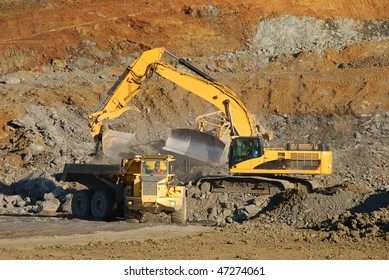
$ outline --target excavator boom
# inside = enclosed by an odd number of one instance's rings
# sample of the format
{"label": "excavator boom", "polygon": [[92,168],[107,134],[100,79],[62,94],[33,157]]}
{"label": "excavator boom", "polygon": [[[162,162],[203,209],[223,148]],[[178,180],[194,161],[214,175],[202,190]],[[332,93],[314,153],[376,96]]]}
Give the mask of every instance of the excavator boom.
{"label": "excavator boom", "polygon": [[[103,151],[107,156],[116,157],[120,152],[132,139],[134,135],[110,130],[102,131],[104,121],[115,118],[129,110],[137,110],[128,104],[140,90],[144,83],[154,72],[202,98],[212,104],[225,114],[231,124],[231,135],[255,135],[255,129],[253,125],[253,118],[244,105],[232,90],[218,83],[206,74],[183,59],[162,48],[157,48],[145,52],[133,63],[123,73],[104,98],[89,117],[92,136],[96,138],[103,132]],[[225,145],[220,139],[204,132],[186,129],[173,129],[166,143],[165,150],[174,152],[212,163],[221,163]],[[162,55],[166,53],[198,75],[194,75],[183,71],[161,61]],[[107,133],[110,137],[104,137]]]}

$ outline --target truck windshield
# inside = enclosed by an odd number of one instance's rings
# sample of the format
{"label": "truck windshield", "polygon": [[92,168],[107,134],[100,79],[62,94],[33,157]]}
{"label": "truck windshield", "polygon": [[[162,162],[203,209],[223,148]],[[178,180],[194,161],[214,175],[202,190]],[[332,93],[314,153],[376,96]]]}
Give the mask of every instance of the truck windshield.
{"label": "truck windshield", "polygon": [[161,159],[148,159],[144,161],[142,167],[142,174],[145,175],[166,175],[168,166],[167,162]]}

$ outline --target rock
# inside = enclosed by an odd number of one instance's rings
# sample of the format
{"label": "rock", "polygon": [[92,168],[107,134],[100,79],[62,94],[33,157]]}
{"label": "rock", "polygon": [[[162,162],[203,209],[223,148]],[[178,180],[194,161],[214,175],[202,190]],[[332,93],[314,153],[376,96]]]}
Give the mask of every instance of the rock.
{"label": "rock", "polygon": [[227,224],[226,223],[225,219],[221,217],[217,217],[216,222],[216,224],[215,225],[219,227],[223,227]]}
{"label": "rock", "polygon": [[52,193],[45,193],[43,198],[45,201],[49,201],[55,198],[54,194]]}
{"label": "rock", "polygon": [[64,69],[67,67],[67,63],[66,60],[58,59],[52,59],[51,62],[52,65],[57,68]]}
{"label": "rock", "polygon": [[261,208],[256,205],[252,204],[251,205],[245,206],[243,209],[248,213],[249,217],[255,216],[260,210]]}
{"label": "rock", "polygon": [[84,58],[80,57],[82,58],[78,58],[71,62],[69,64],[67,68],[72,71],[76,70],[77,69],[87,68],[93,66],[95,62],[94,61],[90,59]]}
{"label": "rock", "polygon": [[221,214],[223,218],[231,216],[233,211],[230,209],[223,209]]}
{"label": "rock", "polygon": [[235,215],[234,216],[234,220],[237,221],[243,221],[249,219],[250,217],[249,213],[244,209],[246,208],[241,208],[237,210]]}
{"label": "rock", "polygon": [[28,205],[24,207],[24,210],[28,213],[34,213],[34,214],[38,213],[42,211],[42,206],[38,204],[36,205]]}
{"label": "rock", "polygon": [[14,195],[10,196],[3,196],[3,200],[5,201],[7,205],[11,205],[15,207],[20,207],[24,206],[25,202],[21,196],[19,195]]}
{"label": "rock", "polygon": [[7,76],[9,77],[5,77],[0,80],[0,83],[12,85],[19,84],[23,81],[22,80],[20,77],[11,76]]}
{"label": "rock", "polygon": [[60,212],[71,213],[72,209],[71,211],[71,204],[72,196],[74,195],[70,194],[67,194],[64,198],[58,210]]}
{"label": "rock", "polygon": [[36,156],[37,155],[41,154],[45,149],[45,147],[44,146],[39,144],[31,143],[28,147],[30,148],[32,155]]}
{"label": "rock", "polygon": [[127,57],[119,56],[118,59],[119,64],[122,65],[130,65],[133,60],[133,58],[129,57]]}
{"label": "rock", "polygon": [[268,198],[264,196],[260,196],[260,197],[255,198],[253,202],[254,205],[260,207],[258,208],[262,208],[267,205],[268,201]]}
{"label": "rock", "polygon": [[47,130],[50,125],[47,120],[41,120],[37,122],[35,123],[37,124],[35,124],[38,129],[41,130]]}
{"label": "rock", "polygon": [[56,199],[52,193],[49,193],[44,195],[44,199],[41,203],[42,209],[42,211],[46,212],[57,212],[57,211],[60,206],[60,202],[57,198]]}
{"label": "rock", "polygon": [[383,124],[381,128],[383,134],[388,133],[389,133],[389,124]]}
{"label": "rock", "polygon": [[217,67],[213,64],[208,64],[206,65],[206,69],[207,69],[213,72],[218,72],[218,71]]}
{"label": "rock", "polygon": [[217,214],[217,208],[213,207],[214,208],[210,208],[208,212],[209,212],[208,217],[209,220],[215,220],[217,216],[218,212]]}
{"label": "rock", "polygon": [[30,151],[27,151],[22,157],[23,160],[27,162],[31,160],[33,155],[32,154]]}
{"label": "rock", "polygon": [[108,51],[102,51],[96,48],[93,48],[91,52],[92,54],[93,55],[101,59],[107,58],[112,56],[112,53]]}
{"label": "rock", "polygon": [[25,127],[25,123],[24,125],[23,121],[16,119],[14,119],[10,121],[9,124],[12,127],[17,128],[21,128]]}
{"label": "rock", "polygon": [[96,42],[88,40],[83,40],[82,43],[84,46],[93,47],[94,47],[98,44]]}
{"label": "rock", "polygon": [[340,238],[338,234],[334,232],[331,232],[328,237],[328,240],[334,243],[338,243],[340,240]]}
{"label": "rock", "polygon": [[13,211],[15,207],[11,204],[13,203],[9,203],[5,202],[3,205],[1,210],[3,210],[0,213],[9,213]]}
{"label": "rock", "polygon": [[35,121],[32,117],[28,116],[26,116],[22,119],[14,119],[9,122],[9,125],[16,128],[22,128],[29,129],[33,130],[35,126]]}

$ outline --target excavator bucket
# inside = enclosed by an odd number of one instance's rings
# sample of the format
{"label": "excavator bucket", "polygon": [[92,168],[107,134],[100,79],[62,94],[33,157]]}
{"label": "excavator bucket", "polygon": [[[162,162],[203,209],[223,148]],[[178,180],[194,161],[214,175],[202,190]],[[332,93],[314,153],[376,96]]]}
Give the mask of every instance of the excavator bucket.
{"label": "excavator bucket", "polygon": [[136,134],[116,131],[108,129],[103,131],[102,141],[102,145],[103,153],[107,156],[114,158],[118,157],[119,155],[134,137],[135,135]]}
{"label": "excavator bucket", "polygon": [[198,160],[213,164],[221,164],[223,160],[223,155],[225,147],[225,143],[213,136],[209,134],[195,130],[183,128],[178,129],[173,129],[169,130],[169,136],[167,140],[163,149],[172,152],[194,158]]}

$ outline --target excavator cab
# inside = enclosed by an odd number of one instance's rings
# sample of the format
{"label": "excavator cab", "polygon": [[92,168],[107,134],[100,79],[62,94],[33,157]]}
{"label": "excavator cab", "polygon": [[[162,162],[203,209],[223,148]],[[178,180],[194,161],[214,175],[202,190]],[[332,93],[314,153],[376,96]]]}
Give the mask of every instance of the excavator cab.
{"label": "excavator cab", "polygon": [[259,137],[238,137],[233,139],[230,146],[229,157],[229,166],[230,168],[238,163],[254,158],[260,157],[264,154],[264,150],[262,142]]}

